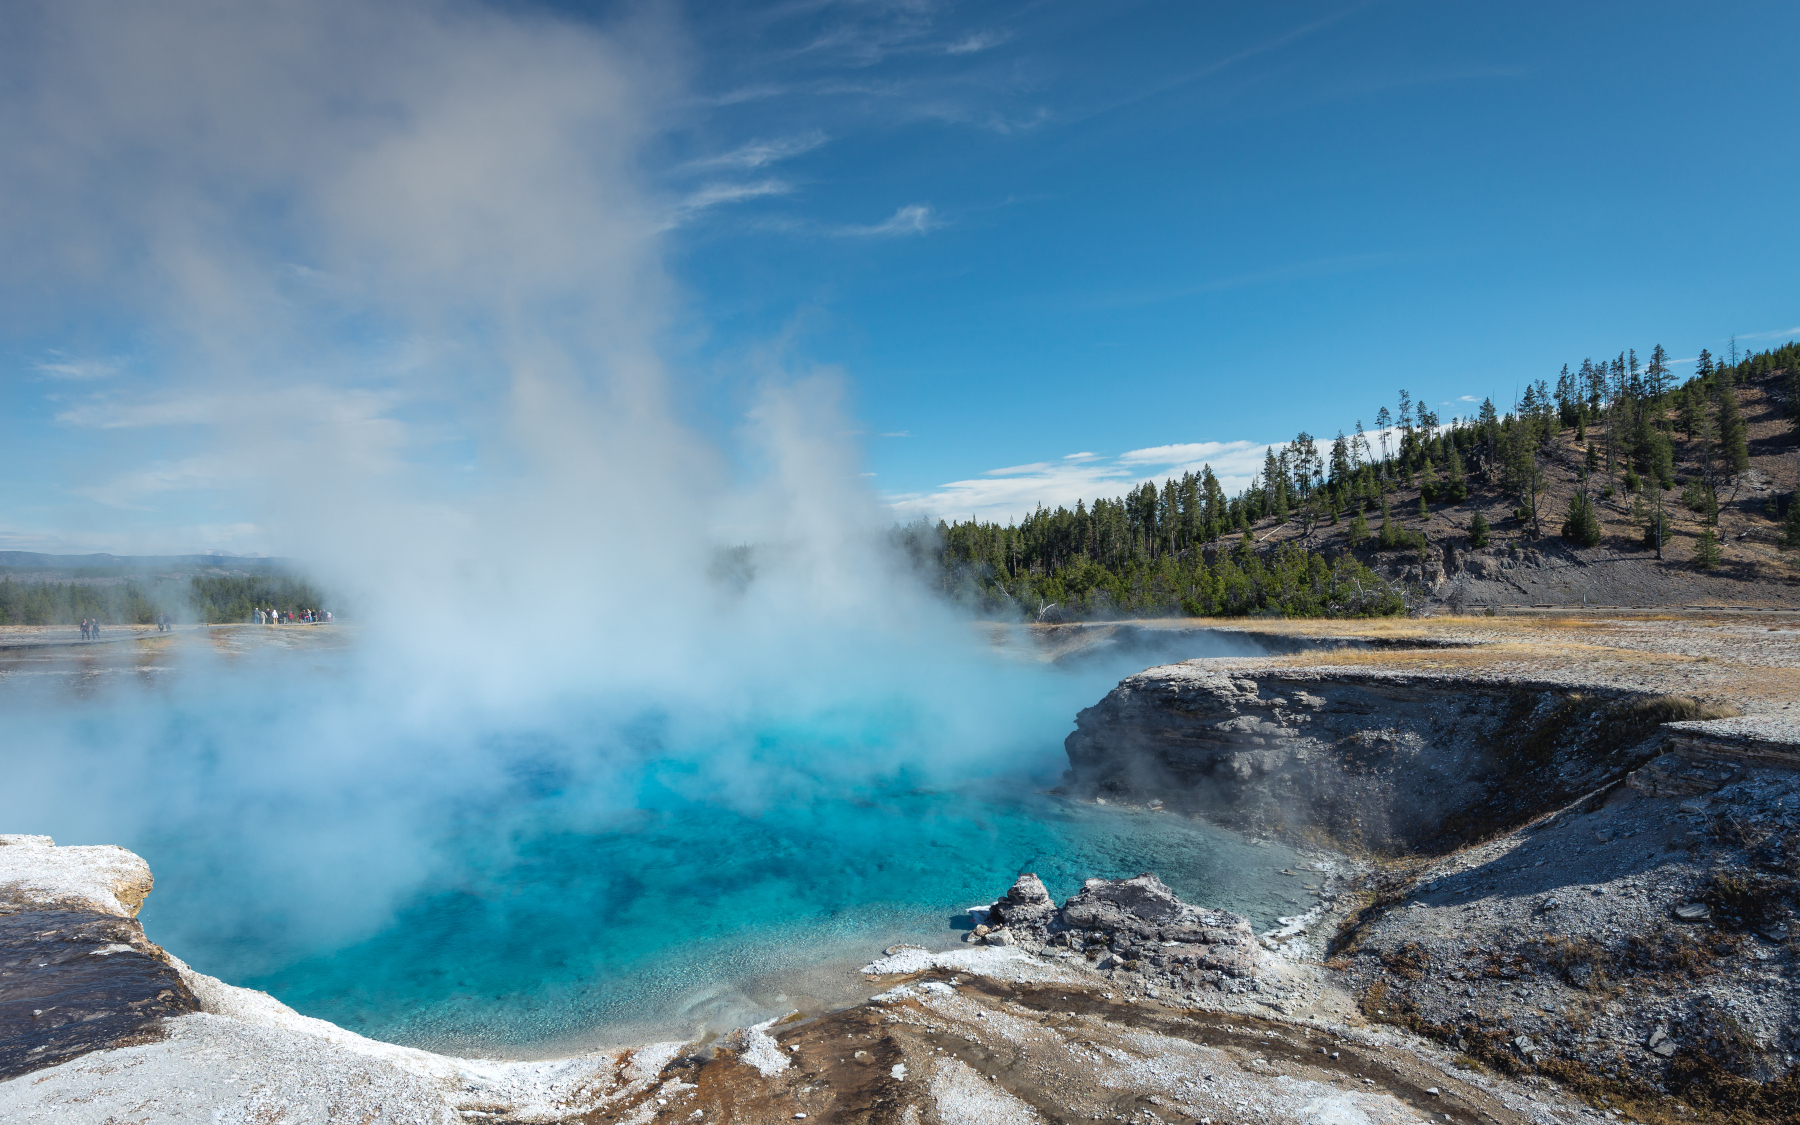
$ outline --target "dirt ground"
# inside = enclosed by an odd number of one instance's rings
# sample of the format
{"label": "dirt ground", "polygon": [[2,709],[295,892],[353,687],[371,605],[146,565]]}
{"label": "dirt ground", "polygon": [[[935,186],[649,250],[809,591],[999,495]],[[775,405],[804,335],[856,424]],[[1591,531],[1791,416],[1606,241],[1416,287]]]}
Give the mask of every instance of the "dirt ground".
{"label": "dirt ground", "polygon": [[1179,631],[1212,630],[1229,635],[1310,642],[1320,647],[1255,659],[1259,665],[1306,667],[1354,667],[1479,674],[1615,686],[1690,696],[1705,702],[1733,705],[1749,714],[1800,708],[1800,611],[1667,610],[1639,612],[1556,610],[1509,610],[1492,616],[1439,614],[1415,618],[1335,619],[1176,619],[1103,625],[1032,626],[1038,644],[1062,654],[1108,640],[1109,631],[1125,627]]}

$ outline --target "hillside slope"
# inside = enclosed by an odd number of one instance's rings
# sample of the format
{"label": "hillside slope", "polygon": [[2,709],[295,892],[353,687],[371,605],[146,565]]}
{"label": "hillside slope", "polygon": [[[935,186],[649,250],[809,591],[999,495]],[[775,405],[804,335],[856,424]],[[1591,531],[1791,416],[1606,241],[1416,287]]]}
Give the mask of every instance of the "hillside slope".
{"label": "hillside slope", "polygon": [[[1383,550],[1368,543],[1352,553],[1387,578],[1414,584],[1430,600],[1479,606],[1519,604],[1800,607],[1800,556],[1778,547],[1782,506],[1800,484],[1800,449],[1778,377],[1741,385],[1736,391],[1746,424],[1749,466],[1718,494],[1717,534],[1722,558],[1711,571],[1696,566],[1695,549],[1707,517],[1682,503],[1683,482],[1699,477],[1691,441],[1675,441],[1675,488],[1663,490],[1663,509],[1670,525],[1661,560],[1644,542],[1645,494],[1619,490],[1610,498],[1589,487],[1602,537],[1595,547],[1579,547],[1559,534],[1586,457],[1572,427],[1555,435],[1547,452],[1537,531],[1517,514],[1518,498],[1471,473],[1469,498],[1461,503],[1428,504],[1430,519],[1418,518],[1420,488],[1399,485],[1388,496],[1393,517],[1407,528],[1424,532],[1430,545],[1424,554],[1410,547]],[[1252,527],[1261,552],[1285,542],[1328,553],[1350,551],[1347,517],[1313,527],[1265,518]],[[1471,526],[1478,511],[1492,528],[1488,547],[1471,547]],[[1598,447],[1606,438],[1604,423],[1587,426],[1589,441]]]}

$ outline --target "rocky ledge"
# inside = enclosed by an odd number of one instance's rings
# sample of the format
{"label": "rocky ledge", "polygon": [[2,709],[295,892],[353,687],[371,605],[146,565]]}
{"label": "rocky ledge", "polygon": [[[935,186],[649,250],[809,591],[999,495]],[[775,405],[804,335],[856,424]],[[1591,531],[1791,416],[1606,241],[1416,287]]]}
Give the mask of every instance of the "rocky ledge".
{"label": "rocky ledge", "polygon": [[56,848],[47,836],[0,835],[0,1080],[95,1050],[153,1040],[166,1017],[198,1011],[199,1003],[182,978],[172,958],[146,938],[134,915],[152,886],[149,868],[135,853],[111,846]]}
{"label": "rocky ledge", "polygon": [[1173,809],[1359,856],[1367,864],[1361,885],[1286,931],[1286,950],[1320,964],[1327,989],[1349,994],[1362,1018],[1406,1029],[1496,1073],[1550,1080],[1635,1119],[1793,1121],[1800,1082],[1800,724],[1779,714],[1721,718],[1682,698],[1564,682],[1341,669],[1261,669],[1242,662],[1190,662],[1135,674],[1077,720],[1065,790],[1073,795]]}
{"label": "rocky ledge", "polygon": [[1199,660],[1159,667],[1128,677],[1096,705],[1081,711],[1065,745],[1070,764],[1064,789],[1074,795],[1151,803],[1254,833],[1279,833],[1303,841],[1379,853],[1446,850],[1512,827],[1622,777],[1666,746],[1665,722],[1719,717],[1723,712],[1684,698],[1618,689],[1492,677],[1340,670],[1260,669]]}

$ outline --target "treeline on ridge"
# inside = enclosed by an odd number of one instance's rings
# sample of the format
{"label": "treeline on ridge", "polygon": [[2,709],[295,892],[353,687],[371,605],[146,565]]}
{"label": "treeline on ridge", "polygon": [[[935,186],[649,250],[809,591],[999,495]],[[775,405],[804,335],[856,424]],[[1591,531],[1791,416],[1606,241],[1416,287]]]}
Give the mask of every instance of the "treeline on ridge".
{"label": "treeline on ridge", "polygon": [[[1262,471],[1241,493],[1228,497],[1210,466],[1113,497],[1037,511],[1007,526],[979,520],[912,524],[895,535],[944,592],[985,612],[1061,617],[1193,615],[1365,616],[1404,612],[1410,594],[1360,562],[1355,551],[1430,550],[1426,533],[1403,523],[1406,516],[1428,517],[1430,505],[1462,505],[1476,492],[1506,498],[1521,536],[1544,535],[1545,469],[1556,436],[1570,430],[1587,452],[1559,533],[1585,547],[1600,538],[1589,489],[1611,498],[1619,489],[1631,495],[1645,545],[1659,551],[1667,534],[1664,493],[1681,486],[1681,503],[1716,513],[1718,490],[1749,464],[1744,421],[1735,397],[1736,386],[1784,375],[1786,396],[1800,431],[1800,343],[1721,363],[1702,351],[1693,377],[1677,385],[1660,344],[1643,365],[1634,351],[1562,371],[1554,387],[1539,379],[1505,415],[1487,399],[1474,417],[1443,424],[1436,413],[1401,390],[1397,412],[1378,410],[1372,438],[1360,422],[1324,447],[1304,431],[1284,447],[1268,449]],[[1270,551],[1255,551],[1251,529],[1267,519],[1306,527],[1343,522],[1350,551],[1313,550],[1285,541]],[[1393,512],[1390,494],[1402,486],[1419,492],[1418,512]],[[1787,505],[1784,544],[1800,547],[1800,503]],[[1490,528],[1479,509],[1470,523],[1469,546],[1485,547]],[[1675,432],[1684,435],[1688,477],[1677,479]]]}
{"label": "treeline on ridge", "polygon": [[161,613],[178,622],[233,623],[252,621],[257,607],[296,613],[305,608],[327,609],[318,590],[304,580],[290,576],[272,575],[251,577],[199,576],[189,579],[131,580],[111,584],[32,582],[0,578],[0,625],[72,625],[91,618],[109,624],[153,624]]}

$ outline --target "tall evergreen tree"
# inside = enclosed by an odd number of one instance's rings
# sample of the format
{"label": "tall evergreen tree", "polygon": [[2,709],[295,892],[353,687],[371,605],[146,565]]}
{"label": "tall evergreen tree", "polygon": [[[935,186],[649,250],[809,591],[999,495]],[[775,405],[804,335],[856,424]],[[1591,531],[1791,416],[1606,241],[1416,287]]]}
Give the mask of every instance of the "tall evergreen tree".
{"label": "tall evergreen tree", "polygon": [[1789,497],[1787,510],[1778,541],[1779,545],[1785,549],[1800,549],[1800,488]]}
{"label": "tall evergreen tree", "polygon": [[1705,527],[1701,532],[1696,541],[1693,558],[1694,563],[1700,570],[1714,570],[1722,560],[1722,554],[1716,532],[1712,527]]}
{"label": "tall evergreen tree", "polygon": [[1449,447],[1447,466],[1447,496],[1451,503],[1462,503],[1468,496],[1465,465],[1457,446],[1453,442]]}
{"label": "tall evergreen tree", "polygon": [[1749,467],[1746,426],[1740,412],[1735,392],[1729,384],[1721,383],[1717,392],[1719,441],[1721,449],[1721,457],[1728,480]]}
{"label": "tall evergreen tree", "polygon": [[1648,393],[1653,397],[1659,397],[1666,392],[1669,378],[1669,355],[1660,343],[1654,346],[1649,365],[1646,370]]}
{"label": "tall evergreen tree", "polygon": [[1561,530],[1562,537],[1583,547],[1593,547],[1601,541],[1601,529],[1590,500],[1584,490],[1575,493],[1571,499],[1566,519]]}

